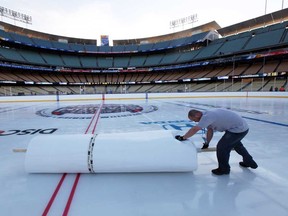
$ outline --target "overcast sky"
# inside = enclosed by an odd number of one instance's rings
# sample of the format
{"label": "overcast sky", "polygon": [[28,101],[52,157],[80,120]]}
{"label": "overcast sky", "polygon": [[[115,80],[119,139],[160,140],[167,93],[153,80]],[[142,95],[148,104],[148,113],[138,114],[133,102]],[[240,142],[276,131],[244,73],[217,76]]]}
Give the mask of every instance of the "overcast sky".
{"label": "overcast sky", "polygon": [[221,27],[227,26],[253,18],[260,16],[265,14],[265,6],[267,1],[266,13],[274,12],[282,9],[282,2],[286,9],[288,5],[288,0],[240,0],[236,1],[230,0],[150,0],[59,0],[1,0],[0,6],[25,14],[32,16],[32,25],[28,25],[1,17],[1,21],[38,31],[46,33],[78,38],[93,39],[100,40],[100,35],[109,35],[111,40],[124,39],[128,39],[157,36],[183,30],[192,27],[192,24],[175,28],[170,28],[170,21],[175,20],[197,14],[198,22],[194,23],[193,27],[207,23],[215,20]]}

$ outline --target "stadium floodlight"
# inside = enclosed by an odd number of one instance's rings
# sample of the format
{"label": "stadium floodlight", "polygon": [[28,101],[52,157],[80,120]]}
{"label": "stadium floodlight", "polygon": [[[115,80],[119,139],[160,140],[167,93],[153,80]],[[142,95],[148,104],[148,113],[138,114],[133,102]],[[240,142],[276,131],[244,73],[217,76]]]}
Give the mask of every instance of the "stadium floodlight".
{"label": "stadium floodlight", "polygon": [[32,24],[32,16],[27,15],[13,10],[9,9],[5,7],[0,6],[0,14],[2,17],[6,17],[15,20],[13,21],[18,21],[28,24]]}
{"label": "stadium floodlight", "polygon": [[170,28],[174,28],[173,29],[177,27],[187,25],[185,24],[189,24],[193,23],[192,24],[198,21],[198,17],[197,14],[194,14],[192,15],[178,19],[170,21]]}

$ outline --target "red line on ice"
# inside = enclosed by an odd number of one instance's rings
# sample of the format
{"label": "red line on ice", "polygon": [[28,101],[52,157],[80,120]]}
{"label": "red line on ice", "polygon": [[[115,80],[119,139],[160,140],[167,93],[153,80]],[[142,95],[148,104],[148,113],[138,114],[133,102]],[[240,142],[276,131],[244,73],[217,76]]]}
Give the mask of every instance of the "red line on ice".
{"label": "red line on ice", "polygon": [[[53,204],[54,201],[67,175],[67,173],[64,173],[61,178],[56,187],[42,215],[43,216],[47,216],[50,209]],[[79,172],[76,176],[67,202],[63,213],[63,216],[67,216],[73,199],[75,192],[80,178],[80,174]],[[87,134],[96,116],[96,121],[93,128],[92,134],[94,134],[96,128],[101,112],[104,102],[102,102],[102,103],[97,111],[93,116],[93,117],[88,126],[85,132],[85,134]]]}
{"label": "red line on ice", "polygon": [[64,173],[61,178],[57,186],[54,191],[54,192],[51,197],[42,215],[42,216],[46,216],[48,213],[58,193],[67,174],[65,173]]}
{"label": "red line on ice", "polygon": [[[72,188],[66,205],[64,211],[62,215],[65,216],[67,216],[73,199],[75,193],[80,177],[81,174],[79,172],[76,176],[74,183]],[[103,103],[102,103],[99,108],[97,112],[93,117],[92,122],[95,116],[97,116],[96,119],[96,121],[93,128],[92,134],[94,134],[101,112],[103,105]],[[87,129],[86,131],[88,131]]]}

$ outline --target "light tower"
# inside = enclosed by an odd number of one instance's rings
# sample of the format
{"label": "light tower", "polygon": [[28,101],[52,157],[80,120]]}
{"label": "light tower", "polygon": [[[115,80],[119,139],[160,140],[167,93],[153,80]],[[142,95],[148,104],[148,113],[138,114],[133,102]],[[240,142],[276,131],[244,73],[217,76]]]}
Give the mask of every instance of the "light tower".
{"label": "light tower", "polygon": [[183,29],[184,25],[191,24],[192,24],[192,28],[193,27],[193,23],[197,22],[198,20],[197,14],[195,14],[185,17],[170,21],[170,28],[173,28],[173,30],[177,27],[182,26]]}
{"label": "light tower", "polygon": [[13,19],[14,21],[14,25],[16,21],[18,21],[28,24],[32,24],[32,16],[15,11],[2,6],[0,6],[0,13],[1,17],[6,17],[10,19]]}

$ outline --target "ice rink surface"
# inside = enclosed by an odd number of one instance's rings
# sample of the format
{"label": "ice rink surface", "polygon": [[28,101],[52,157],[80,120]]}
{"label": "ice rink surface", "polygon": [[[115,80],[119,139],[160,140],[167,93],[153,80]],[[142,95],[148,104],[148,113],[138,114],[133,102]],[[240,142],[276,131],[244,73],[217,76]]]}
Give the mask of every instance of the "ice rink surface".
{"label": "ice rink surface", "polygon": [[[272,216],[288,216],[288,166],[288,99],[252,98],[183,99],[179,98],[166,100],[119,100],[95,101],[0,103],[0,183],[1,187],[0,200],[0,216],[33,215],[61,215],[140,216],[189,216],[194,215],[209,216],[213,215],[226,216]],[[211,170],[218,167],[215,152],[198,153],[198,168],[195,172],[163,173],[77,174],[26,174],[24,165],[25,153],[14,153],[12,149],[26,148],[33,137],[38,136],[69,134],[102,133],[111,133],[114,137],[119,132],[147,131],[156,130],[173,130],[183,135],[194,123],[187,120],[187,112],[191,109],[207,110],[219,107],[229,109],[238,113],[246,119],[250,127],[250,131],[243,141],[244,145],[260,166],[254,170],[239,167],[240,156],[236,152],[232,152],[230,158],[231,171],[230,175],[220,176],[211,175]],[[202,144],[202,132],[192,138],[193,143],[199,148]],[[99,107],[103,107],[98,120],[92,123],[92,119]],[[214,146],[222,134],[216,132],[210,146]]]}

